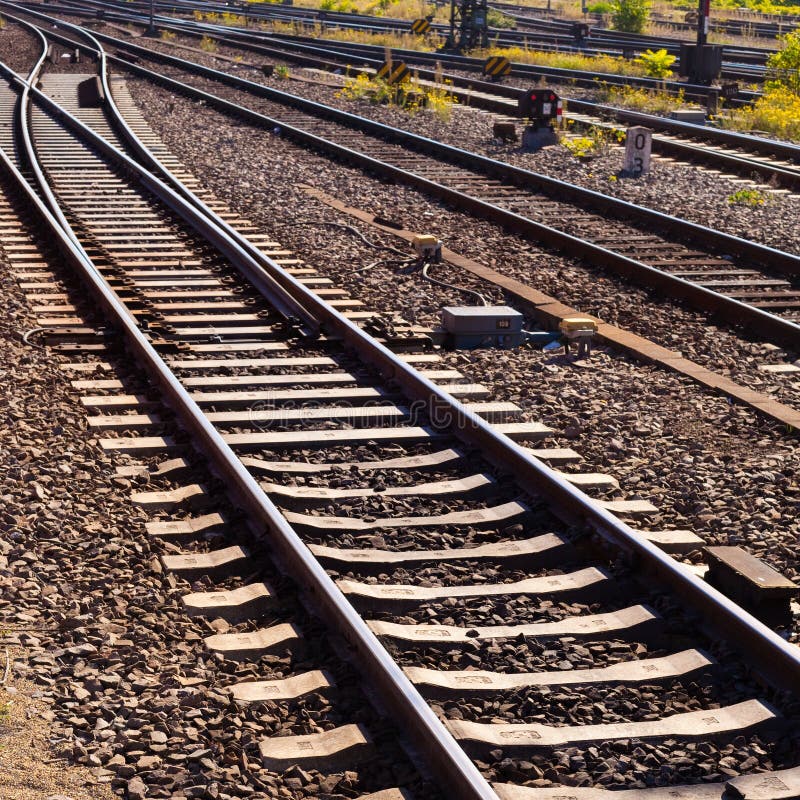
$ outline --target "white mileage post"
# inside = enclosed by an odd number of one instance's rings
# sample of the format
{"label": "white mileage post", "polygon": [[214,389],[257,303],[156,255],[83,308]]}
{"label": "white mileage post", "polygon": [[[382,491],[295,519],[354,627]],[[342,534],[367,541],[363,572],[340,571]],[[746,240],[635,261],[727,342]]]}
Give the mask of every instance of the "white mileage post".
{"label": "white mileage post", "polygon": [[652,138],[652,129],[640,126],[634,126],[627,129],[623,174],[630,177],[638,177],[648,172],[650,165]]}

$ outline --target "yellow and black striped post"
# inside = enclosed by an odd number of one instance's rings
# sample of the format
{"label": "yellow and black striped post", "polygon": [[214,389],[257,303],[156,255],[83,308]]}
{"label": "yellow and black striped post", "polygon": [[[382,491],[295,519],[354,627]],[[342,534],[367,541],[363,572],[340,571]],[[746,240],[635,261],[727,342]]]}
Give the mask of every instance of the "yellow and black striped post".
{"label": "yellow and black striped post", "polygon": [[430,21],[425,18],[418,18],[413,21],[411,25],[411,29],[412,33],[419,35],[423,35],[429,31],[431,26]]}
{"label": "yellow and black striped post", "polygon": [[483,74],[493,80],[497,80],[510,74],[511,70],[511,63],[505,56],[493,56],[486,60],[483,67]]}
{"label": "yellow and black striped post", "polygon": [[395,85],[403,82],[411,72],[404,62],[395,63],[387,61],[383,63],[376,73],[376,77],[383,80],[390,85]]}

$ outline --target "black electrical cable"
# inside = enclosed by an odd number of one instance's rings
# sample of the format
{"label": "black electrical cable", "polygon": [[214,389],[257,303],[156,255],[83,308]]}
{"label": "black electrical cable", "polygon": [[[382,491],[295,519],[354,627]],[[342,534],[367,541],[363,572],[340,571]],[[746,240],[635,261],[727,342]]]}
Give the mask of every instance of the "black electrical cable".
{"label": "black electrical cable", "polygon": [[[341,223],[323,222],[316,220],[296,220],[290,223],[285,223],[290,227],[297,227],[309,225],[339,229],[346,231],[356,236],[363,241],[366,245],[375,249],[388,250],[404,257],[402,261],[390,259],[384,259],[373,262],[361,268],[352,271],[352,274],[363,273],[380,265],[391,264],[403,265],[419,263],[418,259],[413,258],[409,259],[406,253],[392,246],[376,243],[369,240],[357,229],[353,226]],[[433,284],[475,297],[482,306],[489,306],[488,301],[483,295],[476,291],[454,285],[431,277],[428,271],[431,265],[430,261],[423,261],[421,265],[421,271],[424,278]],[[418,267],[407,272],[417,271]]]}
{"label": "black electrical cable", "polygon": [[50,329],[43,327],[36,327],[27,331],[23,334],[22,339],[25,344],[30,346],[34,346],[44,348],[45,346],[34,341],[31,341],[30,337],[34,335],[48,331]]}
{"label": "black electrical cable", "polygon": [[427,280],[436,285],[476,297],[483,306],[488,306],[489,304],[485,297],[478,292],[467,288],[454,285],[434,278],[429,275],[429,270],[432,262],[426,261],[422,268],[422,276]]}
{"label": "black electrical cable", "polygon": [[401,261],[397,259],[382,259],[372,262],[364,267],[359,268],[351,271],[351,274],[356,274],[364,272],[381,265],[396,265],[401,266],[417,261],[413,258],[411,259],[406,259]]}
{"label": "black electrical cable", "polygon": [[408,254],[390,245],[386,245],[370,241],[357,229],[350,225],[339,223],[327,222],[323,222],[316,220],[297,220],[290,223],[284,223],[290,227],[297,227],[309,225],[313,225],[319,227],[325,227],[338,229],[346,231],[356,236],[360,239],[368,246],[377,249],[388,250],[404,257]]}

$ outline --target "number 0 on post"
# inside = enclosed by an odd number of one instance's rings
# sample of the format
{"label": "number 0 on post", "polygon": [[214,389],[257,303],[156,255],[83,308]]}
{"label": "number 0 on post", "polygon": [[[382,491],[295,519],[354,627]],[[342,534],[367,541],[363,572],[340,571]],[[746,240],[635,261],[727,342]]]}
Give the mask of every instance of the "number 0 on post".
{"label": "number 0 on post", "polygon": [[649,172],[652,140],[652,130],[641,126],[629,127],[627,134],[623,174],[630,177],[638,177]]}

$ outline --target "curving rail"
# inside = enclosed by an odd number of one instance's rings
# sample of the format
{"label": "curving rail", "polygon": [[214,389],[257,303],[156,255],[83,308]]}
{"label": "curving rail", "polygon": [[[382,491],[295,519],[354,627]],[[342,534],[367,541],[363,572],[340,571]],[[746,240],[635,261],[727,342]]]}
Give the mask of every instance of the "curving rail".
{"label": "curving rail", "polygon": [[[202,98],[215,106],[270,126],[279,126],[285,135],[327,150],[370,169],[392,175],[519,231],[620,272],[722,316],[735,325],[744,324],[751,331],[791,346],[797,342],[799,326],[794,322],[719,292],[714,288],[644,263],[633,255],[604,246],[514,212],[404,168],[356,151],[350,144],[332,141],[330,135],[320,136],[303,130],[285,118],[271,118],[149,70],[139,65],[126,63],[126,69],[159,81],[170,88]],[[98,36],[139,56],[174,65],[310,114],[391,142],[402,142],[406,147],[489,176],[498,176],[512,187],[535,187],[552,197],[626,219],[635,219],[649,230],[658,227],[683,242],[693,241],[716,252],[735,255],[789,276],[797,275],[800,257],[779,251],[546,177],[421,137],[206,67],[107,36]]]}

